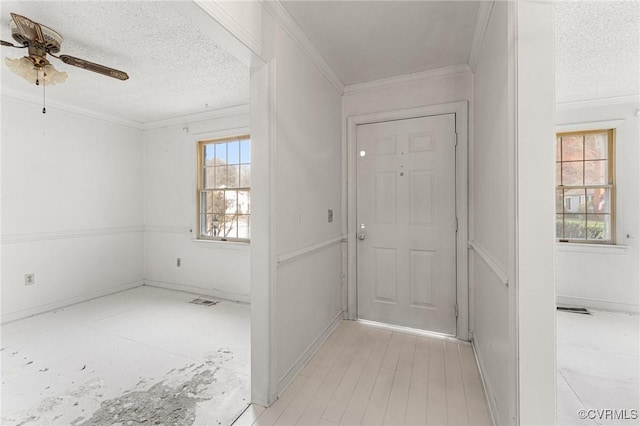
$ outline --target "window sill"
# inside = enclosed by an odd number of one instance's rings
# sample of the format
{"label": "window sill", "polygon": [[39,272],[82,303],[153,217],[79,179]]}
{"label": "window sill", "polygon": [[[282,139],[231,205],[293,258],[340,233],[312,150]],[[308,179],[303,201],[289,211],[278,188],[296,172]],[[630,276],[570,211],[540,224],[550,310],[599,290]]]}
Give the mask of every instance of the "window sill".
{"label": "window sill", "polygon": [[201,248],[229,249],[232,250],[246,251],[250,251],[250,242],[232,241],[211,240],[205,239],[197,239],[195,238],[191,241]]}
{"label": "window sill", "polygon": [[596,254],[624,254],[630,246],[622,245],[576,243],[560,242],[556,242],[556,251],[561,252],[593,253]]}

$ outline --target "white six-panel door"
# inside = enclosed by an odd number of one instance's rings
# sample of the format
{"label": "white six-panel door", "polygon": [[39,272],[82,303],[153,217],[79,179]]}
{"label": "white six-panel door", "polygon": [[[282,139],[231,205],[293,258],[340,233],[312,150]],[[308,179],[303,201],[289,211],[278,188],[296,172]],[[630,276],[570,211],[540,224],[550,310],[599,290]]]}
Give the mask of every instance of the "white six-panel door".
{"label": "white six-panel door", "polygon": [[357,305],[358,318],[453,335],[456,335],[456,226],[455,114],[432,116],[384,122],[357,126]]}

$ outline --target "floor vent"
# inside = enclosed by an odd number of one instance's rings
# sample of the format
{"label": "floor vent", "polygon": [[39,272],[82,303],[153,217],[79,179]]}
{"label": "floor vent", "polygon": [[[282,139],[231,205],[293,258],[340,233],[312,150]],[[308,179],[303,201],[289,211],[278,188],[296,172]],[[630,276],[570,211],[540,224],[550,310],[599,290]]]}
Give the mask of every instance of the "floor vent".
{"label": "floor vent", "polygon": [[576,313],[578,314],[591,315],[591,314],[588,310],[584,308],[566,307],[557,306],[557,310],[565,312]]}
{"label": "floor vent", "polygon": [[199,305],[209,306],[213,306],[219,303],[219,301],[216,301],[208,300],[200,298],[197,298],[192,300],[188,303]]}

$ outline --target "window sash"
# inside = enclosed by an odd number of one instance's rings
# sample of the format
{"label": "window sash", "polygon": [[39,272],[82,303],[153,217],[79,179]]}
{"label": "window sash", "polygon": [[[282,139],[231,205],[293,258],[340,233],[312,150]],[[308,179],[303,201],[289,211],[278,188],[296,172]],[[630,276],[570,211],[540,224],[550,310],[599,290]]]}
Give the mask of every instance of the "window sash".
{"label": "window sash", "polygon": [[[250,147],[250,135],[244,135],[235,137],[198,141],[197,212],[197,238],[203,240],[250,242],[251,213],[250,202],[251,193],[250,180],[250,151],[242,150]],[[213,160],[213,164],[207,164],[207,146],[215,146]],[[227,173],[229,169],[238,171],[230,183]],[[237,150],[230,150],[230,143],[238,142]],[[230,155],[234,159],[233,163],[228,163]],[[249,171],[248,176],[242,177],[242,173]],[[218,148],[223,155],[218,158]],[[244,146],[245,140],[249,145]],[[224,146],[221,150],[218,146]]]}
{"label": "window sash", "polygon": [[[556,206],[556,237],[559,242],[598,244],[615,244],[615,183],[614,156],[615,136],[613,128],[596,130],[560,133],[556,134],[556,163],[559,167],[556,177],[560,179],[556,186],[556,199],[559,191],[563,191],[562,203],[557,199]],[[585,137],[592,134],[607,134],[606,158],[602,158],[602,154],[593,158],[587,158],[585,147]],[[599,184],[585,184],[585,168],[590,162],[606,160],[606,182]],[[573,136],[582,136],[582,159],[563,159],[564,150],[562,144],[561,139]],[[607,192],[609,205],[606,213],[599,211],[588,211],[589,195],[589,190],[597,190],[602,188]],[[562,165],[569,163],[582,164],[582,185],[572,184],[563,186],[564,172]],[[581,221],[584,216],[584,238],[575,238],[576,224]],[[573,205],[567,208],[567,201],[572,205],[574,201],[582,201],[585,205],[584,211],[566,211],[572,209]],[[585,198],[574,195],[568,199],[563,195],[568,191],[575,190],[576,194],[580,190],[585,191]],[[608,238],[589,238],[600,233],[608,234]],[[572,222],[572,231],[567,233],[567,226],[568,222]],[[602,226],[596,224],[596,218],[601,219]],[[561,221],[562,231],[558,228]],[[578,226],[580,234],[583,230]],[[592,227],[588,228],[591,222]],[[576,196],[578,200],[573,200]]]}

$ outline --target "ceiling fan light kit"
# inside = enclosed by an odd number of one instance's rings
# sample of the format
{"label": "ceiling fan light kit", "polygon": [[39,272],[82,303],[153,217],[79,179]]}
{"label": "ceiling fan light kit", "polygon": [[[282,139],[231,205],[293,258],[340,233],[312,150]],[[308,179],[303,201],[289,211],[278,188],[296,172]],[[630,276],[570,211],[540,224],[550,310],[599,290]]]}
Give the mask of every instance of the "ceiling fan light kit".
{"label": "ceiling fan light kit", "polygon": [[[63,40],[62,36],[54,30],[15,13],[11,13],[10,29],[12,37],[19,45],[0,40],[2,46],[22,49],[27,47],[28,55],[21,58],[5,58],[6,65],[13,73],[23,78],[29,83],[38,85],[42,84],[43,88],[48,85],[53,85],[64,82],[69,75],[65,72],[56,70],[47,59],[47,54],[60,60],[66,64],[114,78],[125,81],[130,77],[125,72],[67,55],[56,56],[60,51]],[[47,110],[43,107],[43,113]]]}
{"label": "ceiling fan light kit", "polygon": [[68,73],[56,70],[53,65],[48,64],[38,67],[35,66],[30,57],[14,58],[5,57],[5,62],[10,71],[23,78],[28,82],[32,84],[38,84],[42,83],[49,86],[64,82],[68,78]]}

